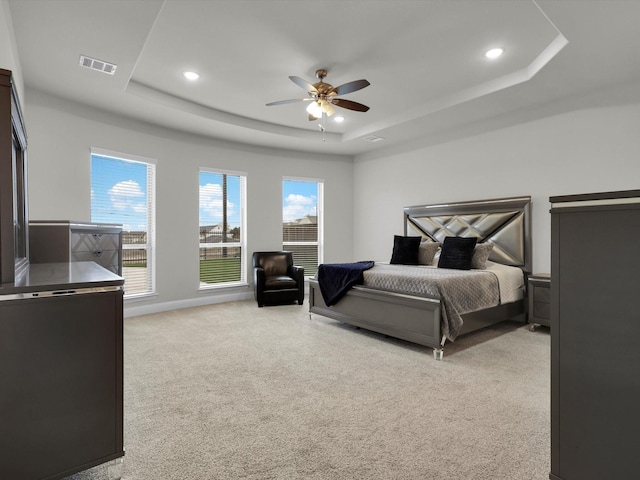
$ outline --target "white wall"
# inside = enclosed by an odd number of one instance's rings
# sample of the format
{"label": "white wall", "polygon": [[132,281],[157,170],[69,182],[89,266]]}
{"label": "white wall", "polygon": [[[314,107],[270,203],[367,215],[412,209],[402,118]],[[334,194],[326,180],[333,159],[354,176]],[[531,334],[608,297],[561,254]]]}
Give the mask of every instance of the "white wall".
{"label": "white wall", "polygon": [[354,180],[354,251],[360,259],[390,260],[393,234],[403,234],[403,206],[531,195],[532,202],[533,271],[550,272],[550,196],[633,189],[640,187],[640,104],[573,111],[451,142],[399,154],[361,156],[355,159]]}
{"label": "white wall", "polygon": [[18,57],[13,27],[8,0],[0,0],[0,68],[12,71],[12,76],[20,101],[24,103],[24,85],[20,63]]}
{"label": "white wall", "polygon": [[250,296],[250,288],[199,293],[198,233],[198,168],[205,167],[247,172],[247,185],[247,251],[281,249],[282,233],[282,198],[281,185],[283,176],[305,177],[323,179],[325,184],[325,262],[352,261],[352,203],[353,165],[350,157],[312,155],[257,148],[213,140],[168,130],[113,116],[31,89],[27,89],[28,113],[26,123],[29,139],[29,202],[30,218],[34,220],[90,220],[90,148],[94,147],[157,159],[157,299],[125,304],[125,314],[148,312]]}
{"label": "white wall", "polygon": [[[301,154],[250,147],[178,133],[106,114],[32,90],[27,90],[28,107],[30,214],[32,219],[62,219],[81,220],[90,218],[89,149],[96,147],[158,159],[157,180],[158,240],[157,299],[125,307],[130,311],[176,307],[232,299],[239,292],[197,293],[198,263],[196,254],[186,258],[180,252],[197,249],[197,232],[198,167],[203,166],[248,172],[248,251],[279,248],[281,235],[281,180],[283,176],[325,178],[325,262],[367,260],[389,261],[393,235],[403,233],[402,207],[411,205],[528,195],[532,197],[533,268],[536,273],[550,271],[550,233],[549,196],[614,190],[637,189],[640,176],[640,104],[585,109],[563,113],[462,139],[395,154],[359,156],[352,165],[350,158]],[[239,293],[248,296],[249,288]]]}

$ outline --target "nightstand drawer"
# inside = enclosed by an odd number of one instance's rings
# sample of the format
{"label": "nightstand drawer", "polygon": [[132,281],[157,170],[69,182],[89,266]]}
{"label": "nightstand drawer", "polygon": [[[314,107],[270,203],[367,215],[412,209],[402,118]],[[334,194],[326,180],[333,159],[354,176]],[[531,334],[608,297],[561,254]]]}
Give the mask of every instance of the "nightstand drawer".
{"label": "nightstand drawer", "polygon": [[538,302],[534,300],[533,305],[533,310],[532,314],[534,318],[543,319],[550,320],[550,303],[546,303]]}
{"label": "nightstand drawer", "polygon": [[532,295],[533,293],[534,302],[537,303],[550,304],[550,289],[548,285],[533,285],[533,289]]}
{"label": "nightstand drawer", "polygon": [[529,311],[528,314],[528,323],[535,325],[537,324],[550,326],[551,307],[550,288],[551,283],[549,274],[537,274],[529,277],[528,282]]}

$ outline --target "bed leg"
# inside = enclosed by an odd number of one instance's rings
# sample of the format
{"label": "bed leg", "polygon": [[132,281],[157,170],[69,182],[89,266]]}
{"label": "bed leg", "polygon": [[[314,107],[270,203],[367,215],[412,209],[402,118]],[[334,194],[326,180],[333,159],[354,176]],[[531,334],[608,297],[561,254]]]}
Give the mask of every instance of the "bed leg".
{"label": "bed leg", "polygon": [[446,336],[444,335],[443,334],[440,344],[440,348],[434,348],[433,353],[434,359],[440,362],[443,358],[444,351],[443,351],[446,340]]}

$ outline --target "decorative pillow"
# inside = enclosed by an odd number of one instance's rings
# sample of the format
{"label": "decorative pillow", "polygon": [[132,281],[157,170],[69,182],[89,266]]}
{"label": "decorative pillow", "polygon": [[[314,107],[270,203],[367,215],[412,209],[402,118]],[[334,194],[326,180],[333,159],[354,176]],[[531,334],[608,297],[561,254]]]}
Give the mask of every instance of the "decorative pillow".
{"label": "decorative pillow", "polygon": [[419,236],[412,237],[394,235],[394,244],[392,256],[390,263],[393,264],[418,265],[419,248],[421,239]]}
{"label": "decorative pillow", "polygon": [[477,237],[472,237],[468,238],[462,237],[446,237],[443,244],[438,265],[439,268],[445,268],[465,270],[470,270],[473,256],[473,252],[477,242]]}
{"label": "decorative pillow", "polygon": [[476,245],[473,252],[471,268],[474,269],[486,269],[486,263],[490,255],[494,245],[491,243],[481,243]]}
{"label": "decorative pillow", "polygon": [[418,264],[423,265],[432,265],[434,257],[441,245],[439,242],[434,242],[423,239],[419,245]]}

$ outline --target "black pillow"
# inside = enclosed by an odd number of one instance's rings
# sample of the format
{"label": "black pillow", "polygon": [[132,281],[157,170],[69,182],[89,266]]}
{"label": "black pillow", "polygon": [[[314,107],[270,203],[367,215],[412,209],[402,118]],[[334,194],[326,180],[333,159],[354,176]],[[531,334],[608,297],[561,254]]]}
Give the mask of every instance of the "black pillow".
{"label": "black pillow", "polygon": [[420,236],[411,237],[395,235],[394,238],[394,244],[392,256],[390,263],[393,264],[418,265],[419,253],[419,248],[421,240]]}
{"label": "black pillow", "polygon": [[446,237],[443,243],[438,265],[439,268],[445,268],[465,270],[471,269],[474,250],[477,241],[476,237],[465,238],[463,237]]}

